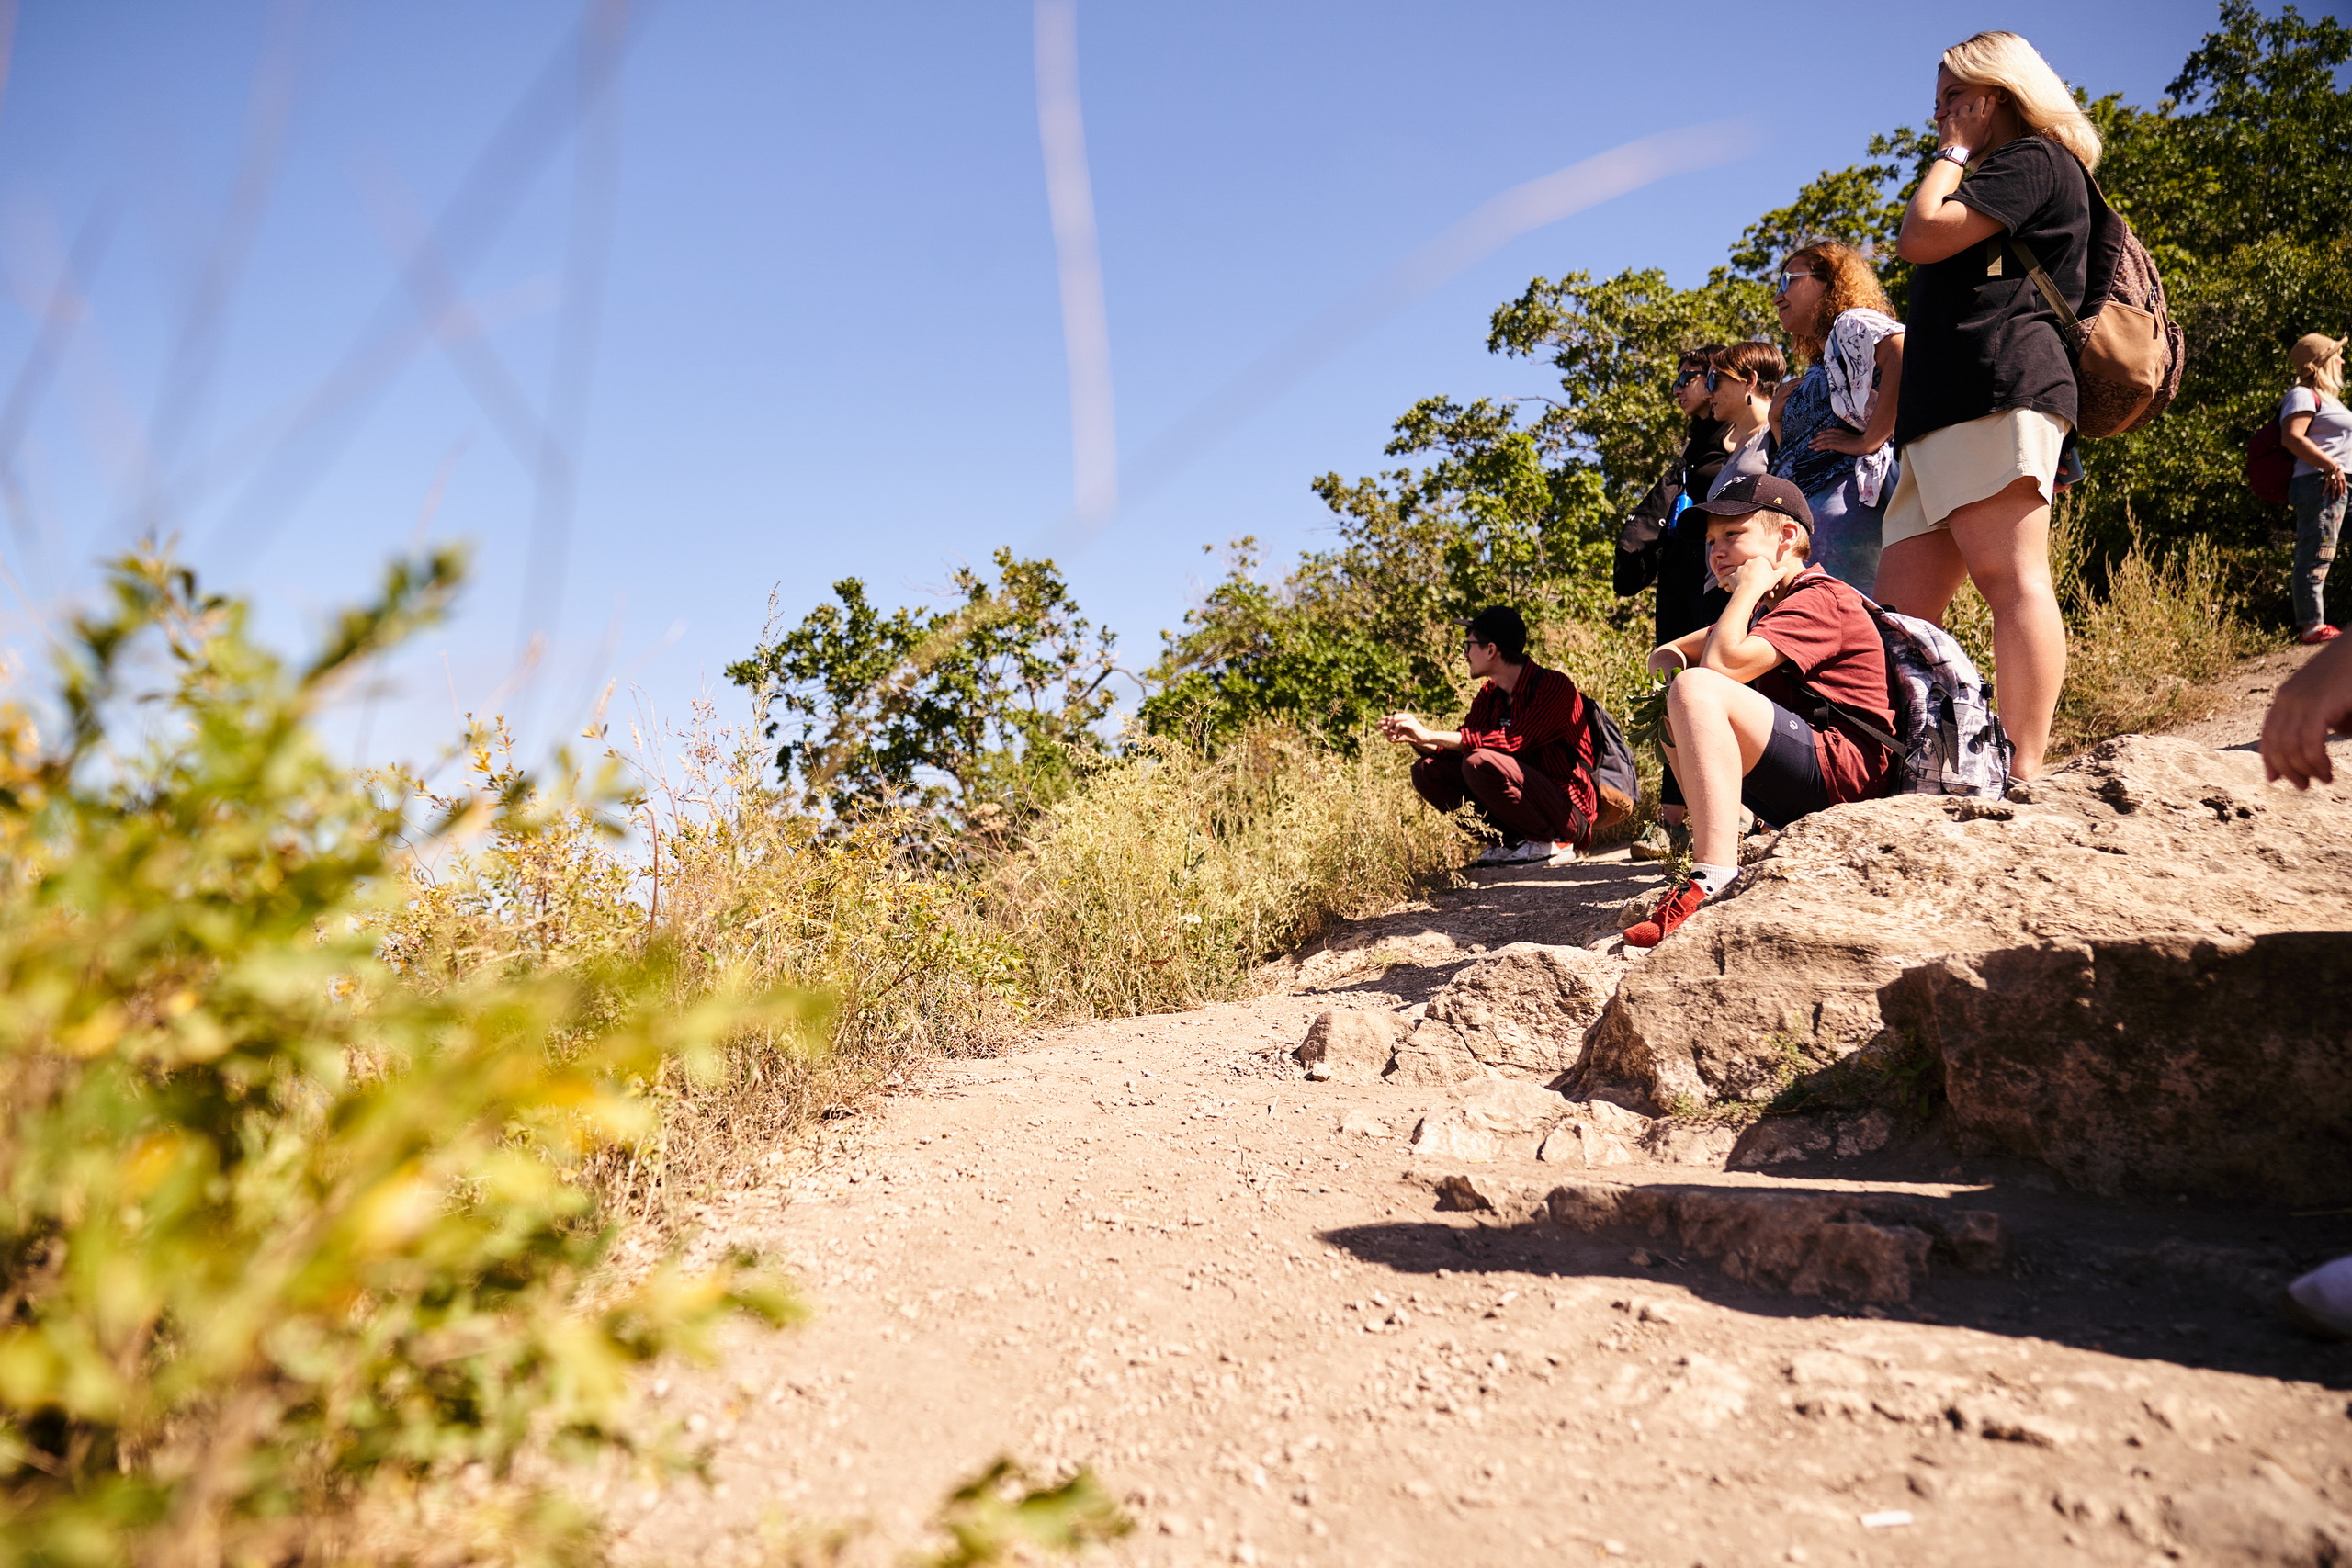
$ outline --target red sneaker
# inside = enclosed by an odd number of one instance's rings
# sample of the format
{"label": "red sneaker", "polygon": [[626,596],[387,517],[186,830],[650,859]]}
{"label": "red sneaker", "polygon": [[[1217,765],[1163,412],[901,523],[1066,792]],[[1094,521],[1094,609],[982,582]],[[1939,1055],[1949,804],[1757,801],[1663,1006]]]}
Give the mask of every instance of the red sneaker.
{"label": "red sneaker", "polygon": [[1671,888],[1648,919],[1638,923],[1624,931],[1625,945],[1645,949],[1654,947],[1688,919],[1709,897],[1695,881],[1685,881]]}
{"label": "red sneaker", "polygon": [[2298,640],[2304,645],[2323,644],[2334,640],[2341,635],[2339,628],[2324,623],[2321,623],[2301,633]]}

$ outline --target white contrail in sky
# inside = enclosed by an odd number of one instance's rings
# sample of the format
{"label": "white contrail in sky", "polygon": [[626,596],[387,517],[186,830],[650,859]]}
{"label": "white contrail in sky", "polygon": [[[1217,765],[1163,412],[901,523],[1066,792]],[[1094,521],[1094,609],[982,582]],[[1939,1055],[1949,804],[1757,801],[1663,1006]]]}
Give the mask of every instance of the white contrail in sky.
{"label": "white contrail in sky", "polygon": [[1070,400],[1074,513],[1085,526],[1101,526],[1115,513],[1119,503],[1114,407],[1106,309],[1079,91],[1075,0],[1035,0],[1034,14],[1036,100],[1049,209],[1056,243]]}
{"label": "white contrail in sky", "polygon": [[[1204,399],[1147,446],[1125,469],[1124,498],[1129,503],[1155,491],[1206,450],[1369,331],[1516,238],[1669,176],[1728,163],[1748,152],[1755,134],[1751,120],[1741,118],[1648,135],[1501,192],[1323,312]],[[1052,543],[1066,547],[1084,543],[1107,525],[1110,513],[1093,515],[1076,508],[1052,533]]]}

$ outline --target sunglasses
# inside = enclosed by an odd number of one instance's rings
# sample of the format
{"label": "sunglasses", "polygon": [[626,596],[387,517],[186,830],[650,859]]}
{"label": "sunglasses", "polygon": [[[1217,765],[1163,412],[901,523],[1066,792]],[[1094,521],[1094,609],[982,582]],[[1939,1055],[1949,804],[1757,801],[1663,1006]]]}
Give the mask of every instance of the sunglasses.
{"label": "sunglasses", "polygon": [[1791,269],[1782,271],[1777,293],[1785,294],[1794,288],[1799,282],[1809,279],[1817,280],[1823,276],[1815,272]]}
{"label": "sunglasses", "polygon": [[1733,375],[1732,373],[1711,368],[1704,373],[1704,384],[1709,394],[1714,392],[1720,384],[1726,382],[1753,381],[1754,378],[1744,378]]}
{"label": "sunglasses", "polygon": [[1673,379],[1672,388],[1678,390],[1707,374],[1702,368],[1697,367],[1682,368]]}

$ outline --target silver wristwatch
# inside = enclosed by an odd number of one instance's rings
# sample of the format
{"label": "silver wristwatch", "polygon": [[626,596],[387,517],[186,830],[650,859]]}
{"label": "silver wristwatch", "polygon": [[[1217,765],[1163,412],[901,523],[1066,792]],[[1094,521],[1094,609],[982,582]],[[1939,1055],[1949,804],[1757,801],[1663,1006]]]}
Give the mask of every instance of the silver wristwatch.
{"label": "silver wristwatch", "polygon": [[1933,155],[1933,160],[1949,161],[1964,169],[1973,155],[1972,150],[1964,147],[1947,147],[1938,149]]}

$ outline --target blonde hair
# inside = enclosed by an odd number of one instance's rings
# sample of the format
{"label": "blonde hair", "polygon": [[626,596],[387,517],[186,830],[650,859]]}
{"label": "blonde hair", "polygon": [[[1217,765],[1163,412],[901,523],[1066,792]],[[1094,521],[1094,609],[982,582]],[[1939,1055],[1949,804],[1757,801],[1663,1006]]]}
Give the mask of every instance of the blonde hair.
{"label": "blonde hair", "polygon": [[2339,354],[2300,369],[2296,373],[2296,383],[2326,397],[2341,399],[2343,361]]}
{"label": "blonde hair", "polygon": [[1819,359],[1830,331],[1838,316],[1852,309],[1869,309],[1892,316],[1892,305],[1870,261],[1855,247],[1833,241],[1813,241],[1790,254],[1789,265],[1811,260],[1826,273],[1825,288],[1810,324],[1793,335],[1797,351],[1809,360]]}
{"label": "blonde hair", "polygon": [[2086,170],[2095,170],[2103,152],[2099,134],[2077,104],[2070,88],[2027,40],[2015,33],[1996,30],[1979,33],[1944,51],[1939,64],[1956,79],[1969,85],[1996,87],[2007,93],[2029,130],[2058,144],[2079,161]]}

